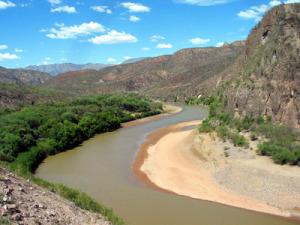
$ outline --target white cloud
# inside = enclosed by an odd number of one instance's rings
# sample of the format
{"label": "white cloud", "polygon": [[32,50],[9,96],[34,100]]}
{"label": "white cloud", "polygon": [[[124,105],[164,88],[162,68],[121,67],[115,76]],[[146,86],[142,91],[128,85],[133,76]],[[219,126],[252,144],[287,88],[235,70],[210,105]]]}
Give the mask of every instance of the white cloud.
{"label": "white cloud", "polygon": [[0,1],[0,10],[3,9],[12,8],[10,7],[15,7],[16,5],[16,4],[10,1]]}
{"label": "white cloud", "polygon": [[190,42],[195,45],[201,45],[206,44],[211,41],[210,40],[210,39],[197,38],[194,38],[190,39]]}
{"label": "white cloud", "polygon": [[300,0],[289,0],[285,1],[286,4],[295,3],[300,3]]}
{"label": "white cloud", "polygon": [[249,7],[251,8],[244,11],[240,11],[238,14],[238,16],[244,19],[254,19],[255,21],[259,21],[262,17],[265,12],[271,7],[268,5],[263,4],[263,5]]}
{"label": "white cloud", "polygon": [[108,8],[110,7],[107,6],[92,6],[91,9],[95,11],[108,14],[112,14],[112,10]]}
{"label": "white cloud", "polygon": [[269,5],[274,6],[282,4],[282,2],[278,0],[273,0],[271,1],[270,1]]}
{"label": "white cloud", "polygon": [[0,53],[0,61],[9,60],[19,59],[19,57],[17,55],[9,53]]}
{"label": "white cloud", "polygon": [[203,6],[209,6],[221,4],[225,4],[230,2],[233,0],[174,0],[175,2],[180,3],[192,5]]}
{"label": "white cloud", "polygon": [[111,63],[115,63],[117,60],[114,58],[109,58],[108,57],[107,62]]}
{"label": "white cloud", "polygon": [[56,12],[61,13],[63,12],[68,13],[70,14],[75,13],[77,12],[75,7],[71,6],[62,6],[55,8],[51,9],[51,12],[54,13]]}
{"label": "white cloud", "polygon": [[112,30],[107,33],[108,34],[98,36],[93,38],[89,39],[90,42],[94,44],[110,44],[127,43],[133,43],[138,41],[138,39],[134,36],[130,34],[123,32],[119,32],[115,30]]}
{"label": "white cloud", "polygon": [[125,2],[120,5],[124,8],[125,8],[129,10],[129,12],[140,13],[149,12],[151,11],[150,7],[144,5],[139,3]]}
{"label": "white cloud", "polygon": [[4,50],[8,48],[8,46],[6,45],[0,45],[0,50]]}
{"label": "white cloud", "polygon": [[21,53],[25,50],[16,48],[13,50],[17,53]]}
{"label": "white cloud", "polygon": [[165,40],[166,38],[164,36],[158,35],[154,35],[150,37],[150,40],[153,42],[157,42],[161,40]]}
{"label": "white cloud", "polygon": [[57,26],[55,28],[51,28],[49,32],[46,36],[52,39],[71,39],[76,38],[79,36],[85,36],[90,35],[96,33],[105,32],[105,27],[102,25],[96,22],[90,21],[92,22],[87,23],[83,23],[79,25],[67,26],[63,25],[59,26],[55,25]]}
{"label": "white cloud", "polygon": [[246,10],[238,12],[238,16],[244,19],[252,19],[256,21],[257,22],[261,20],[265,12],[272,8],[273,7],[285,3],[283,4],[296,3],[300,3],[300,0],[288,0],[284,1],[276,0],[270,0],[268,4],[264,4],[256,6],[253,6]]}
{"label": "white cloud", "polygon": [[149,51],[151,49],[148,47],[144,47],[140,50],[145,51]]}
{"label": "white cloud", "polygon": [[130,56],[124,56],[123,59],[125,60],[129,60],[133,58]]}
{"label": "white cloud", "polygon": [[132,22],[136,22],[140,21],[140,18],[134,15],[131,15],[129,18],[130,21]]}
{"label": "white cloud", "polygon": [[61,4],[61,0],[48,0],[48,2],[52,5]]}
{"label": "white cloud", "polygon": [[172,44],[160,43],[161,44],[157,44],[156,48],[163,49],[168,49],[173,48],[173,45]]}
{"label": "white cloud", "polygon": [[216,45],[216,47],[220,47],[224,46],[225,42],[218,42]]}

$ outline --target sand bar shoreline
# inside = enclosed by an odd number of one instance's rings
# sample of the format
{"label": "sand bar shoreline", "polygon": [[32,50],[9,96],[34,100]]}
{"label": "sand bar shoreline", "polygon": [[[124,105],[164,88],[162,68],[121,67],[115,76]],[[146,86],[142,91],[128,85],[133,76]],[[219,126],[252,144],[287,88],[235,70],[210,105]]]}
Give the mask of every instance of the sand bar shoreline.
{"label": "sand bar shoreline", "polygon": [[[195,168],[190,168],[186,171],[192,176],[201,177],[204,182],[201,194],[201,190],[190,189],[179,185],[175,188],[172,186],[174,182],[169,183],[166,178],[170,178],[174,180],[178,179],[178,177],[174,177],[174,173],[166,173],[165,176],[157,175],[159,170],[161,175],[164,173],[163,166],[158,163],[163,164],[167,159],[159,159],[162,155],[157,154],[157,151],[164,151],[162,148],[162,142],[164,142],[164,146],[169,145],[176,149],[176,146],[180,147],[180,143],[175,143],[178,141],[190,141],[194,131],[187,131],[183,128],[199,124],[201,121],[192,121],[174,125],[160,129],[149,134],[144,142],[140,147],[133,164],[133,169],[138,178],[153,188],[162,191],[174,194],[193,198],[194,199],[209,201],[244,209],[293,219],[299,221],[299,217],[293,216],[288,212],[251,198],[248,196],[243,196],[233,192],[217,184],[203,168],[196,168],[200,170],[194,174]],[[192,155],[188,155],[187,159],[193,161],[192,157],[198,158],[192,152]],[[216,193],[205,192],[206,187],[208,187]],[[168,167],[179,166],[171,163]],[[171,153],[166,151],[165,155]],[[200,185],[196,181],[195,185]],[[184,136],[182,140],[179,137]],[[178,151],[180,155],[183,152]],[[217,198],[212,196],[216,194]],[[175,181],[175,185],[179,183]],[[179,173],[181,175],[185,174]]]}

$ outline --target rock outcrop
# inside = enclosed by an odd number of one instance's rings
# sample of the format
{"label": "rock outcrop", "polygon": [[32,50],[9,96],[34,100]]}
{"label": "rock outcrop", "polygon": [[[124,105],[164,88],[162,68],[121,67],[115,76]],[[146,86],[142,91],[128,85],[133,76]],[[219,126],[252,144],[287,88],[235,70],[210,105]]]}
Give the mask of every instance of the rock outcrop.
{"label": "rock outcrop", "polygon": [[300,123],[300,101],[299,97],[300,91],[300,4],[288,4],[275,7],[267,13],[260,23],[252,30],[247,40],[244,52],[231,67],[222,76],[222,82],[219,83],[218,89],[223,91],[227,95],[228,101],[228,110],[237,112],[241,115],[260,115],[271,116],[277,122],[283,123],[295,127],[299,127]]}

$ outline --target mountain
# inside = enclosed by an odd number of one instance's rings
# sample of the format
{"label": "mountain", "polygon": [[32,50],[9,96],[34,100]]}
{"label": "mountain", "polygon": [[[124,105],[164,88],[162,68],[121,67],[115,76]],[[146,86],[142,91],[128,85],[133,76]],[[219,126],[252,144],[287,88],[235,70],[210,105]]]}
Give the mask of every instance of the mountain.
{"label": "mountain", "polygon": [[43,84],[44,83],[52,77],[49,74],[41,72],[31,70],[17,69],[9,69],[2,67],[0,67],[0,83],[20,84],[37,85]]}
{"label": "mountain", "polygon": [[228,100],[227,110],[243,115],[261,115],[273,117],[274,121],[287,124],[293,127],[300,127],[300,100],[299,100],[300,86],[300,4],[287,4],[275,7],[267,13],[260,23],[254,28],[248,37],[244,51],[234,64],[223,73],[217,85],[217,89],[225,94]]}
{"label": "mountain", "polygon": [[54,76],[64,73],[74,71],[91,69],[95,70],[99,70],[109,66],[113,66],[110,64],[94,64],[90,63],[86,64],[76,64],[68,63],[65,63],[61,64],[56,64],[38,65],[34,65],[26,67],[25,69],[29,70],[33,70],[43,72],[50,74]]}
{"label": "mountain", "polygon": [[47,86],[79,93],[125,92],[139,92],[157,98],[164,100],[183,100],[189,96],[197,94],[198,86],[208,79],[212,78],[224,70],[236,60],[244,48],[243,42],[238,42],[218,48],[198,48],[184,49],[177,52],[173,55],[168,55],[146,59],[135,63],[123,64],[106,68],[99,71],[89,70],[70,72],[60,75],[46,82]]}
{"label": "mountain", "polygon": [[123,62],[122,64],[136,63],[137,62],[144,60],[149,59],[149,57],[142,57],[138,58],[135,58],[129,59]]}

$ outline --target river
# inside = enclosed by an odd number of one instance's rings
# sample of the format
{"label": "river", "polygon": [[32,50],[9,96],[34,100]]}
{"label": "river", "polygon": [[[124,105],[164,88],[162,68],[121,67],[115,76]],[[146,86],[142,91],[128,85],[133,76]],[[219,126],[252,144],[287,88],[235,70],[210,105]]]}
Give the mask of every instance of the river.
{"label": "river", "polygon": [[148,134],[157,129],[182,122],[206,118],[207,114],[206,110],[196,107],[184,107],[183,112],[170,116],[162,117],[158,120],[143,124],[126,128],[123,128],[113,132],[98,135],[85,142],[80,146],[72,150],[49,157],[42,163],[36,172],[36,176],[55,183],[61,183],[85,192],[95,199],[106,206],[111,208],[130,225],[290,225],[299,223],[283,218],[245,210],[206,201],[196,200],[186,197],[178,196],[168,193],[152,189],[137,179],[132,170],[132,165],[140,145],[145,139]]}

